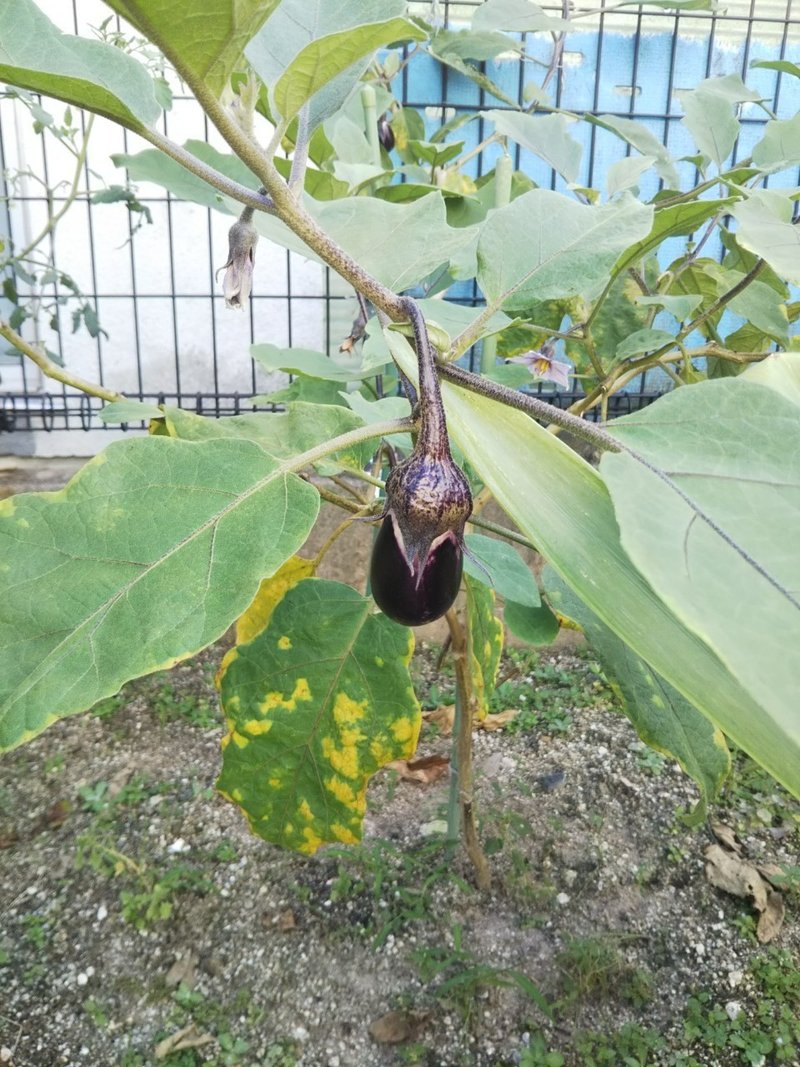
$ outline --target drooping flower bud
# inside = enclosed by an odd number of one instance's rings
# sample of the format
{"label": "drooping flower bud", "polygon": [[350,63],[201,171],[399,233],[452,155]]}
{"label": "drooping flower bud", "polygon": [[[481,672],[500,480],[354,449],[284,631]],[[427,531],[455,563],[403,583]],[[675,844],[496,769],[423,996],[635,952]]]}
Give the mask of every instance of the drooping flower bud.
{"label": "drooping flower bud", "polygon": [[419,398],[420,426],[415,448],[410,457],[391,471],[386,484],[386,505],[383,522],[373,548],[371,568],[371,588],[378,606],[390,617],[406,625],[420,625],[440,617],[452,606],[459,589],[463,564],[463,536],[465,524],[472,511],[472,499],[467,479],[452,459],[433,353],[422,314],[413,300],[407,300],[406,304],[413,327],[419,364]]}
{"label": "drooping flower bud", "polygon": [[255,248],[258,240],[258,234],[252,222],[252,209],[245,209],[240,218],[229,230],[229,251],[228,260],[224,266],[223,290],[226,307],[242,310],[247,306],[252,287]]}

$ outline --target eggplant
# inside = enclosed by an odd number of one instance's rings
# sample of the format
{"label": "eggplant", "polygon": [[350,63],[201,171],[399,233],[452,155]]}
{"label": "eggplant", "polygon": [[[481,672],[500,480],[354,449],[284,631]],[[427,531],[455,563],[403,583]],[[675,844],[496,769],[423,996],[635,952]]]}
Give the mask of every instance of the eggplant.
{"label": "eggplant", "polygon": [[413,328],[419,366],[419,430],[413,452],[405,461],[393,468],[386,482],[386,502],[382,525],[373,546],[370,573],[372,592],[378,606],[391,618],[406,625],[418,625],[438,619],[451,607],[458,593],[463,565],[463,537],[465,524],[472,511],[472,497],[467,479],[452,459],[433,352],[422,315],[414,301],[407,298],[405,303]]}

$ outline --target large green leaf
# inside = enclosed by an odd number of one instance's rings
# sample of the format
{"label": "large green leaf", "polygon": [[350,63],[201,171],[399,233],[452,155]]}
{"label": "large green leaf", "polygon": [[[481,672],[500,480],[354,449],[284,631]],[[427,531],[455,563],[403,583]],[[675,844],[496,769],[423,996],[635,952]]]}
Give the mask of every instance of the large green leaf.
{"label": "large green leaf", "polygon": [[732,198],[725,199],[701,200],[671,205],[656,209],[652,221],[652,228],[647,236],[629,247],[614,266],[614,274],[620,273],[655,249],[669,237],[686,235],[692,233],[706,221],[733,202]]}
{"label": "large green leaf", "polygon": [[529,0],[486,0],[475,9],[472,20],[472,29],[481,31],[502,30],[524,33],[529,32],[561,32],[574,28],[570,22],[546,14],[541,7]]}
{"label": "large green leaf", "polygon": [[792,118],[787,120],[771,120],[766,125],[763,138],[754,146],[752,157],[754,165],[765,171],[772,172],[800,165],[800,112]]}
{"label": "large green leaf", "polygon": [[182,660],[217,639],[252,600],[261,579],[271,573],[303,543],[315,520],[319,499],[315,491],[253,443],[239,439],[192,443],[154,437],[116,442],[94,459],[60,492],[22,495],[0,503],[0,602],[4,605],[0,622],[0,748],[10,748],[35,735],[59,717],[88,708],[128,680]]}
{"label": "large green leaf", "polygon": [[308,579],[291,588],[274,609],[267,627],[249,643],[233,649],[222,664],[221,695],[229,732],[223,743],[225,757],[217,788],[243,809],[253,831],[270,842],[311,854],[324,842],[356,843],[361,837],[367,783],[377,770],[392,760],[411,757],[416,747],[421,717],[407,668],[414,646],[413,632],[374,612],[373,602],[339,582]]}
{"label": "large green leaf", "polygon": [[[269,413],[251,413],[215,418],[204,417],[178,408],[164,408],[163,413],[165,427],[169,435],[183,440],[198,441],[225,438],[243,438],[255,442],[277,460],[288,459],[342,434],[362,426],[363,420],[352,411],[342,406],[295,401],[286,403],[286,411]],[[374,443],[364,441],[346,450],[328,455],[314,466],[326,474],[335,473],[346,467],[361,470],[370,460],[374,451]]]}
{"label": "large green leaf", "polygon": [[741,246],[766,260],[778,275],[795,285],[800,285],[800,227],[793,224],[793,202],[789,197],[777,191],[762,189],[755,192],[747,199],[732,206],[731,212],[739,224],[736,233],[737,241]]}
{"label": "large green leaf", "polygon": [[695,825],[705,817],[707,804],[717,796],[730,770],[730,756],[723,734],[673,687],[655,672],[589,609],[556,574],[546,567],[544,577],[548,596],[557,610],[579,624],[602,662],[607,676],[640,738],[653,748],[676,759],[697,784],[702,796],[689,820]]}
{"label": "large green leaf", "polygon": [[486,111],[484,117],[494,122],[496,132],[515,141],[521,146],[537,155],[564,177],[567,182],[575,182],[578,176],[582,154],[582,145],[569,135],[570,123],[563,115],[534,116],[526,113],[500,110]]}
{"label": "large green leaf", "polygon": [[395,42],[424,40],[428,33],[418,25],[405,18],[391,18],[378,22],[362,24],[317,38],[308,43],[292,61],[274,86],[273,103],[284,120],[290,120],[315,93],[329,84],[331,80],[380,48]]}
{"label": "large green leaf", "polygon": [[626,248],[645,237],[651,230],[653,209],[624,194],[618,201],[598,207],[590,207],[555,192],[536,188],[489,215],[482,227],[478,243],[478,280],[489,302],[508,311],[526,307],[531,301],[576,295],[591,299],[601,291],[614,264]]}
{"label": "large green leaf", "polygon": [[496,593],[504,598],[529,607],[538,607],[542,601],[534,576],[516,549],[505,541],[475,533],[466,535],[465,541],[471,555],[477,562],[467,556],[464,563],[465,572],[483,583],[490,581]]}
{"label": "large green leaf", "polygon": [[[270,92],[274,93],[277,82],[303,50],[314,41],[340,31],[355,29],[362,24],[375,23],[402,16],[406,7],[405,0],[282,0],[246,48],[246,56]],[[310,103],[309,120],[312,129],[339,109],[368,66],[371,53],[366,53],[331,79],[321,91],[316,93]]]}
{"label": "large green leaf", "polygon": [[611,131],[645,156],[654,158],[657,172],[669,188],[679,188],[679,176],[668,150],[649,128],[636,120],[609,115],[603,115],[595,117],[587,115],[586,120]]}
{"label": "large green leaf", "polygon": [[797,530],[800,517],[800,423],[796,405],[770,389],[744,378],[709,381],[672,393],[638,414],[616,421],[610,429],[614,436],[656,466],[669,472],[672,485],[628,454],[605,454],[600,467],[612,495],[623,545],[633,561],[671,610],[710,646],[761,708],[760,722],[748,725],[762,737],[770,736],[771,759],[779,765],[791,759],[795,767],[786,784],[797,788],[800,771],[800,715],[797,690],[797,651],[800,646],[800,553],[790,531]]}
{"label": "large green leaf", "polygon": [[303,349],[283,348],[265,343],[251,346],[251,356],[268,371],[280,370],[292,373],[299,373],[312,377],[341,382],[360,380],[365,374],[359,367],[345,365],[321,352]]}
{"label": "large green leaf", "polygon": [[[796,794],[800,794],[800,746],[796,725],[788,732],[784,723],[772,717],[706,643],[676,616],[633,565],[622,547],[611,498],[600,474],[553,435],[524,414],[443,382],[442,389],[451,433],[477,473],[521,530],[533,541],[555,569],[596,615],[684,696]],[[404,338],[390,332],[394,356],[408,375],[415,377],[416,359]],[[705,421],[706,442],[716,419],[709,414]]]}
{"label": "large green leaf", "polygon": [[746,368],[742,375],[745,380],[773,389],[800,408],[800,352],[796,351],[771,353],[765,359]]}
{"label": "large green leaf", "polygon": [[738,75],[728,75],[723,77],[705,79],[693,90],[677,90],[677,94],[685,113],[683,122],[693,137],[698,148],[719,166],[728,158],[739,134],[739,123],[734,113],[734,107],[741,102],[759,102],[762,98],[760,94],[747,88]]}
{"label": "large green leaf", "polygon": [[59,99],[108,117],[134,130],[140,130],[154,124],[161,112],[151,77],[138,61],[112,45],[63,33],[43,14],[32,0],[0,0],[0,80]]}
{"label": "large green leaf", "polygon": [[245,46],[278,4],[280,0],[206,0],[200,5],[188,2],[177,3],[173,0],[105,0],[108,6],[122,16],[160,48],[190,85],[200,81],[218,97],[227,87],[231,74],[241,68]]}

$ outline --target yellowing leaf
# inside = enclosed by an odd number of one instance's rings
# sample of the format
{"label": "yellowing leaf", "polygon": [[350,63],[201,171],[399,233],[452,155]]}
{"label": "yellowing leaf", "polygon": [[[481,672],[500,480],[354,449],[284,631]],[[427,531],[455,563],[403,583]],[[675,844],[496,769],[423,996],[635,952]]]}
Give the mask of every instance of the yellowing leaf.
{"label": "yellowing leaf", "polygon": [[465,579],[467,598],[468,642],[476,722],[487,716],[489,703],[494,690],[504,639],[503,623],[494,615],[495,593],[484,584],[468,575]]}
{"label": "yellowing leaf", "polygon": [[[289,558],[272,577],[263,580],[253,601],[236,623],[236,644],[244,644],[250,642],[268,625],[274,609],[287,592],[303,579],[314,576],[314,561],[296,556]],[[284,645],[286,641],[291,641],[286,635]]]}
{"label": "yellowing leaf", "polygon": [[372,602],[342,583],[309,578],[293,586],[275,606],[268,624],[253,640],[232,650],[220,681],[221,697],[229,732],[223,740],[223,768],[217,785],[222,793],[241,807],[254,833],[281,846],[309,854],[326,842],[354,843],[361,839],[367,783],[376,770],[394,760],[410,758],[417,745],[421,716],[407,667],[413,650],[413,632],[374,612]]}

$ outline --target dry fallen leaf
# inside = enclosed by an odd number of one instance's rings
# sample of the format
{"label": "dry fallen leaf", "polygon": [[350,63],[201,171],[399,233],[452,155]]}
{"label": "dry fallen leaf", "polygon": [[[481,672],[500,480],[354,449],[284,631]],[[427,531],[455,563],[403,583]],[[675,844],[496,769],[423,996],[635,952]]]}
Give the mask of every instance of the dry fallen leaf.
{"label": "dry fallen leaf", "polygon": [[[740,854],[742,846],[734,836],[730,838],[733,844],[734,852],[718,844],[709,845],[705,851],[707,880],[714,886],[738,897],[751,899],[755,909],[760,915],[756,933],[760,943],[767,943],[776,937],[781,928],[785,911],[782,895],[773,889],[757,867],[747,862]],[[719,827],[714,827],[715,834],[721,841],[723,837],[718,831]]]}
{"label": "dry fallen leaf", "polygon": [[189,952],[177,957],[167,973],[165,980],[166,988],[176,988],[182,984],[192,989],[196,981],[196,970],[198,958],[195,954]]}
{"label": "dry fallen leaf", "polygon": [[516,717],[520,709],[508,709],[502,712],[494,714],[488,714],[476,724],[478,728],[489,732],[502,729]]}
{"label": "dry fallen leaf", "polygon": [[385,766],[389,769],[394,770],[402,779],[427,784],[432,783],[446,773],[449,767],[449,758],[441,755],[432,755],[410,760],[398,760],[392,761]]}
{"label": "dry fallen leaf", "polygon": [[729,850],[736,853],[741,853],[743,845],[733,829],[722,823],[712,823],[711,828],[712,832],[719,842]]}
{"label": "dry fallen leaf", "polygon": [[427,1014],[396,1011],[391,1011],[372,1022],[369,1028],[370,1034],[376,1042],[383,1044],[398,1044],[415,1038],[427,1019]]}
{"label": "dry fallen leaf", "polygon": [[276,925],[279,931],[283,932],[287,932],[296,928],[297,924],[294,912],[290,909],[286,909],[280,913],[277,919]]}
{"label": "dry fallen leaf", "polygon": [[425,714],[424,718],[426,722],[437,727],[438,731],[441,736],[449,736],[453,731],[455,715],[455,709],[454,705],[441,705],[433,711]]}
{"label": "dry fallen leaf", "polygon": [[215,1038],[210,1034],[200,1032],[194,1023],[192,1023],[159,1042],[155,1049],[155,1060],[164,1060],[171,1052],[194,1048],[199,1048],[214,1042]]}

